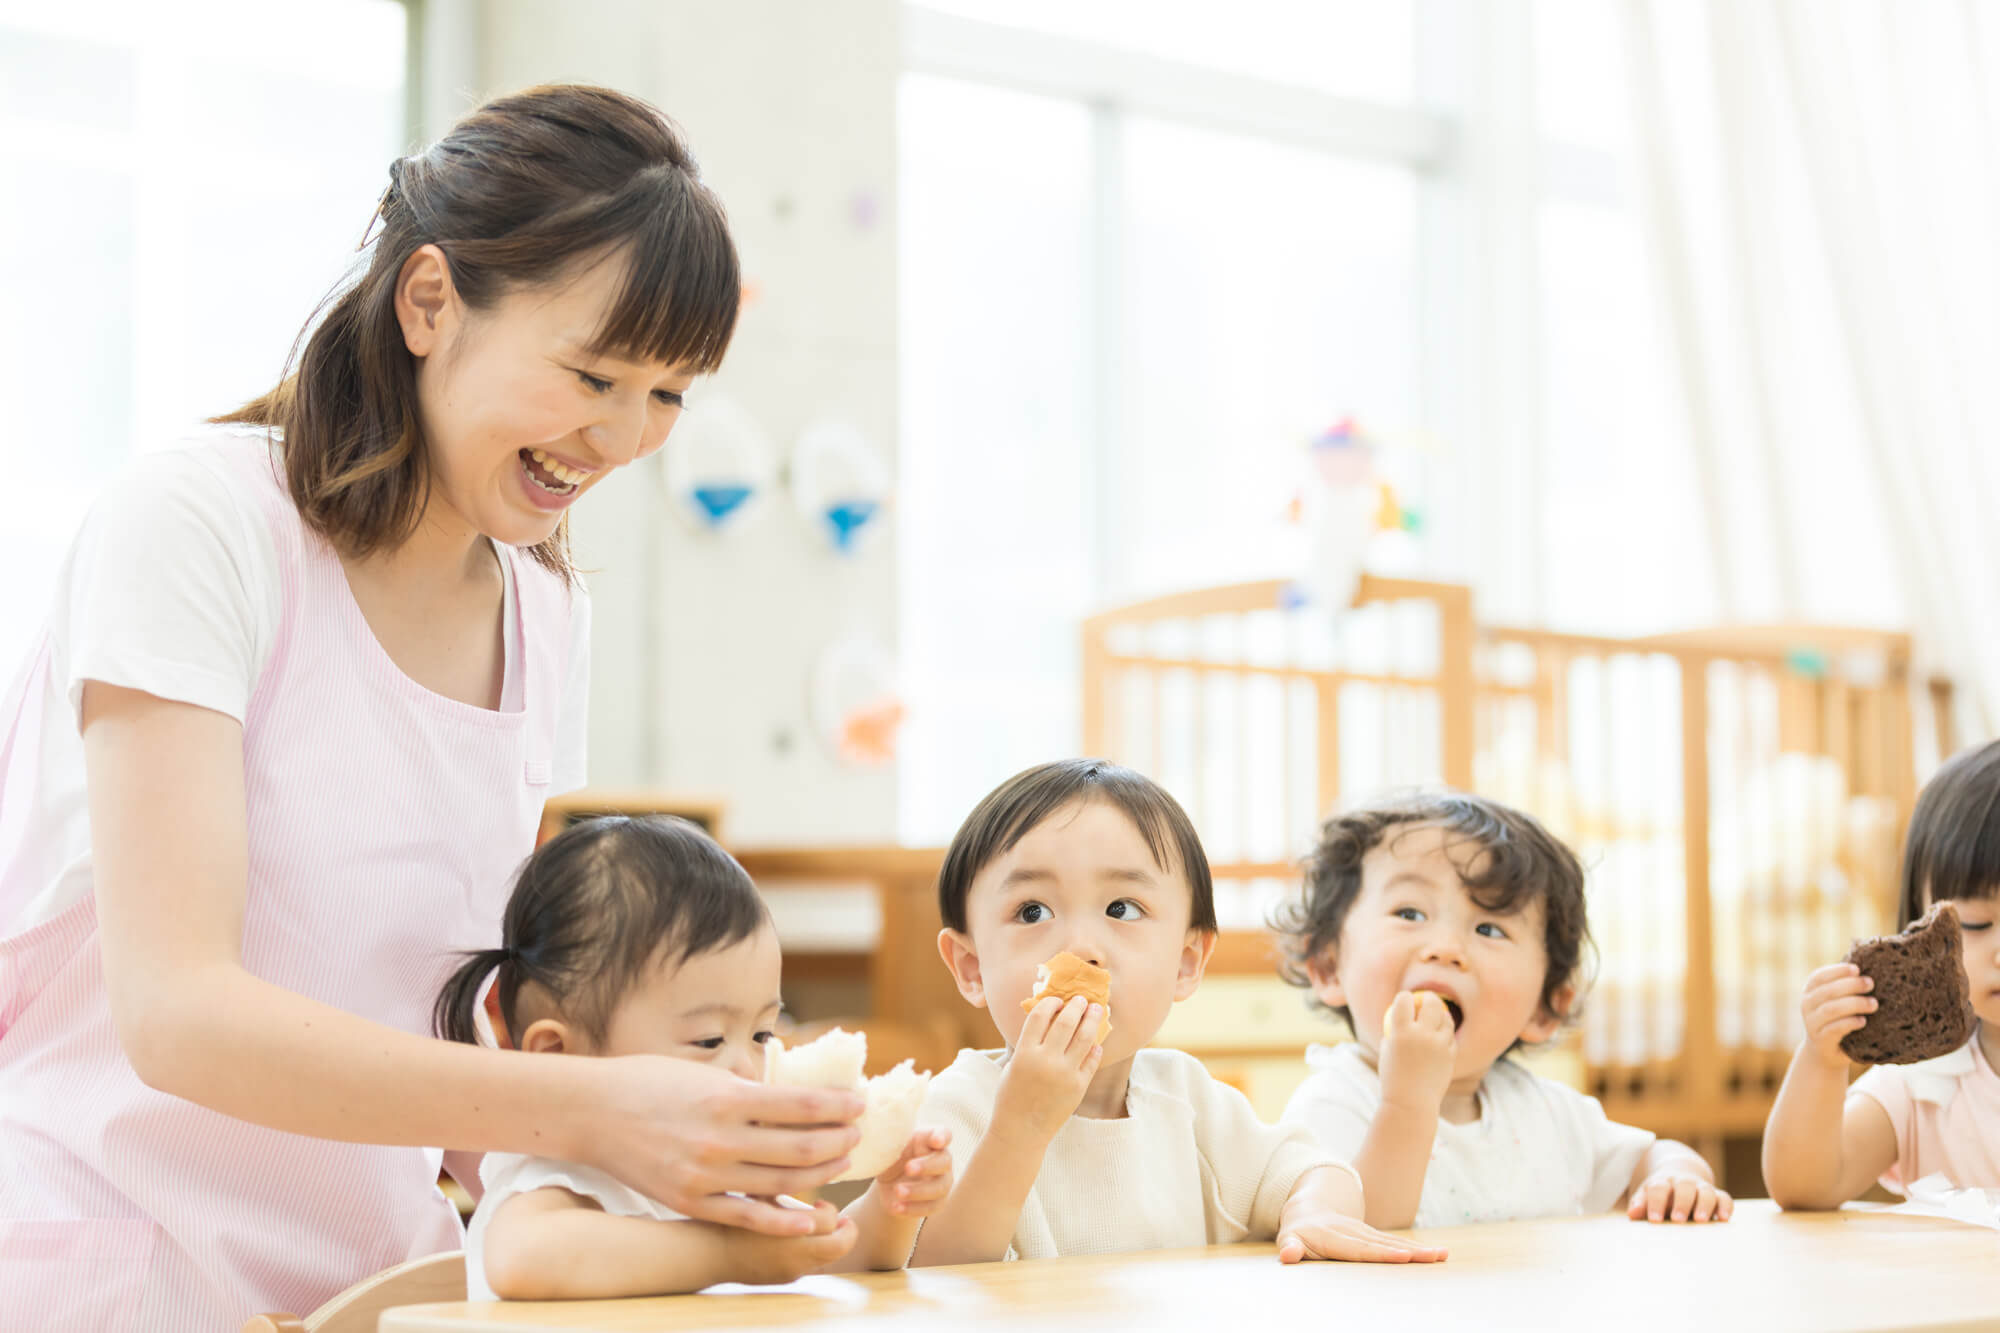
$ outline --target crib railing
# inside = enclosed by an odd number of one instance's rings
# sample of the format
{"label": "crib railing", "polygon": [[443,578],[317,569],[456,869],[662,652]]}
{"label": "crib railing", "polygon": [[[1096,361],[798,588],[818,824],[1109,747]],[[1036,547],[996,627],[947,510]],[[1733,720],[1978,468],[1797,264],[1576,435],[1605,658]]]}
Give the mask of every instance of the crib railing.
{"label": "crib railing", "polygon": [[1478,649],[1478,789],[1535,811],[1579,850],[1588,864],[1599,967],[1581,1028],[1589,1079],[1610,1113],[1671,1133],[1717,1135],[1759,1128],[1799,1035],[1798,987],[1808,970],[1843,953],[1853,938],[1893,926],[1896,848],[1915,792],[1907,636],[1883,632],[1800,626],[1711,630],[1625,641],[1498,627],[1481,630]]}
{"label": "crib railing", "polygon": [[1296,861],[1325,812],[1346,793],[1445,781],[1466,786],[1473,776],[1473,623],[1469,590],[1457,585],[1364,577],[1353,609],[1338,619],[1288,605],[1281,581],[1238,584],[1164,597],[1096,615],[1083,625],[1083,750],[1137,767],[1174,791],[1201,830],[1216,878],[1218,911],[1226,927],[1256,930],[1296,876]]}

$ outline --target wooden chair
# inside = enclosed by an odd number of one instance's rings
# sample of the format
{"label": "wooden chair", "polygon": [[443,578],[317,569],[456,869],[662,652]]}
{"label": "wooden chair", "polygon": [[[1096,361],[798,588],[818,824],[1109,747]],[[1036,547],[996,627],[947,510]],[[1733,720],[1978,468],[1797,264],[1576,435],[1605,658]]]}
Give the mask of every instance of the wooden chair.
{"label": "wooden chair", "polygon": [[463,1300],[467,1297],[464,1252],[456,1251],[428,1256],[382,1271],[344,1290],[303,1319],[285,1312],[254,1315],[242,1327],[242,1333],[375,1333],[381,1314],[392,1307]]}

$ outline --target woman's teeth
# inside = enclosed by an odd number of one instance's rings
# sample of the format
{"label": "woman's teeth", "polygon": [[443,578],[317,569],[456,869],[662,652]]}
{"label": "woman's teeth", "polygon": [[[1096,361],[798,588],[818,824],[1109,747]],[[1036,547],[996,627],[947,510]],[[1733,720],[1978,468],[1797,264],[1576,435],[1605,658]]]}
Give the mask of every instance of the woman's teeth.
{"label": "woman's teeth", "polygon": [[590,474],[569,468],[539,449],[529,449],[530,456],[557,481],[571,485],[578,484]]}

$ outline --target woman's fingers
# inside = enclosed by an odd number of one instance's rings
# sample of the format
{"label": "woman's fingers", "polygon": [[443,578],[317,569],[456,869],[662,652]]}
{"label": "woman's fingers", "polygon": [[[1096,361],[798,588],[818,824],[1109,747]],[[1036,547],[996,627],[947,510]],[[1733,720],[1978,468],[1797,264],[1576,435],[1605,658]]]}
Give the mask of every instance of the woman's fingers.
{"label": "woman's fingers", "polygon": [[852,1125],[831,1126],[809,1129],[790,1128],[780,1124],[752,1124],[718,1138],[711,1146],[716,1169],[725,1171],[734,1164],[784,1168],[814,1168],[840,1160],[859,1142],[860,1130]]}
{"label": "woman's fingers", "polygon": [[820,1225],[815,1214],[785,1207],[767,1199],[724,1194],[711,1194],[694,1199],[684,1211],[692,1218],[776,1237],[801,1237],[813,1235]]}
{"label": "woman's fingers", "polygon": [[810,1126],[849,1125],[861,1115],[866,1103],[860,1094],[848,1091],[751,1083],[744,1081],[734,1090],[726,1113],[743,1121],[771,1125]]}

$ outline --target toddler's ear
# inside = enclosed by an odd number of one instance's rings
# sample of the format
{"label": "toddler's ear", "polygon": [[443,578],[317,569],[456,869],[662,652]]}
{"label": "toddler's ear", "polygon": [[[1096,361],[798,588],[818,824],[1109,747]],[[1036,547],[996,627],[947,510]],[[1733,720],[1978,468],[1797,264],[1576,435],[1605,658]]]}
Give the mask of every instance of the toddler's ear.
{"label": "toddler's ear", "polygon": [[1530,1044],[1538,1044],[1549,1040],[1559,1029],[1575,1003],[1577,992],[1575,986],[1567,984],[1558,988],[1551,996],[1547,1005],[1540,1007],[1520,1034],[1521,1039]]}
{"label": "toddler's ear", "polygon": [[518,1049],[531,1053],[588,1053],[581,1050],[562,1021],[551,1018],[534,1020],[522,1034]]}
{"label": "toddler's ear", "polygon": [[1218,936],[1216,932],[1190,929],[1184,944],[1175,986],[1174,998],[1177,1002],[1191,996],[1198,986],[1217,946]]}
{"label": "toddler's ear", "polygon": [[939,951],[963,998],[975,1007],[986,1008],[986,999],[979,960],[968,935],[947,927],[941,930],[938,937]]}
{"label": "toddler's ear", "polygon": [[1323,1004],[1330,1008],[1339,1008],[1347,1003],[1345,988],[1337,976],[1334,947],[1329,945],[1320,953],[1305,959],[1304,966],[1314,996]]}

